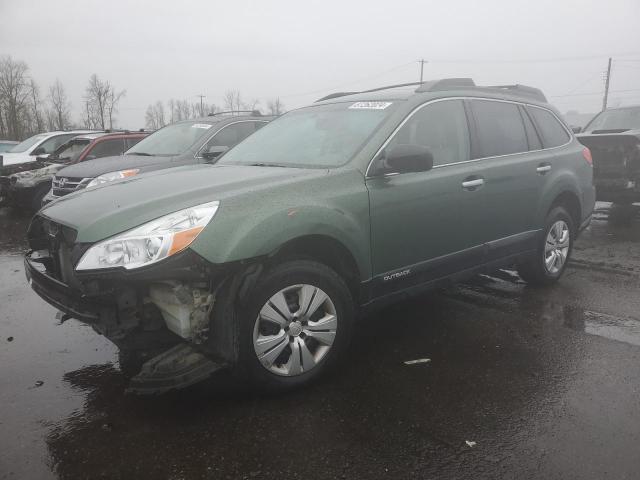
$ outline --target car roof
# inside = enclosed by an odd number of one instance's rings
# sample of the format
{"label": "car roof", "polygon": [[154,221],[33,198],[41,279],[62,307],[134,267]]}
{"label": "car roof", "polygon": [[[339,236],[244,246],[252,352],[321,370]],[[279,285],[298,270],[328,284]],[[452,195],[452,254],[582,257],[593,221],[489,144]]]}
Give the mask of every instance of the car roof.
{"label": "car roof", "polygon": [[227,114],[217,115],[215,114],[204,117],[200,117],[174,122],[174,124],[195,123],[204,123],[214,125],[222,123],[229,123],[237,121],[268,121],[273,120],[276,116],[268,115],[247,115]]}
{"label": "car roof", "polygon": [[98,138],[109,137],[118,137],[133,138],[137,137],[146,136],[152,132],[146,131],[120,131],[118,132],[100,132],[89,134],[84,134],[73,137],[72,140],[78,140],[76,139],[87,140],[94,140]]}
{"label": "car roof", "polygon": [[447,78],[443,79],[387,86],[359,92],[339,92],[331,94],[317,100],[314,104],[325,104],[343,102],[396,100],[421,100],[427,98],[438,98],[455,96],[466,97],[482,97],[496,99],[502,99],[533,104],[548,107],[548,102],[542,91],[534,87],[519,84],[511,85],[479,86],[470,78]]}

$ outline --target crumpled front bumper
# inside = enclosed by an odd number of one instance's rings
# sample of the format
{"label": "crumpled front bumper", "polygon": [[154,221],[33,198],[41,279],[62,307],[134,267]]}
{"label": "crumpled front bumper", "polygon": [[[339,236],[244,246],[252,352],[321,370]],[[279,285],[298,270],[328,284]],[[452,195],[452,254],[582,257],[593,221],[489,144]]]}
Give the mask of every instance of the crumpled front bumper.
{"label": "crumpled front bumper", "polygon": [[54,278],[47,273],[45,264],[46,258],[39,255],[37,251],[31,251],[26,254],[24,259],[25,273],[28,281],[32,289],[42,298],[47,302],[69,316],[88,323],[92,323],[99,320],[101,310],[110,308],[103,305],[97,308],[95,300],[89,301],[84,298],[83,294],[62,282]]}

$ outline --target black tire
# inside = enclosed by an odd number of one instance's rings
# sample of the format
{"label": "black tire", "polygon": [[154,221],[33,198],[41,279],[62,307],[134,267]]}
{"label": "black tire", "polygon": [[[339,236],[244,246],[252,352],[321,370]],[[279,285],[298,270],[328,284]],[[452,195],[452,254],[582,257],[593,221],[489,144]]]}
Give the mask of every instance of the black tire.
{"label": "black tire", "polygon": [[[550,211],[547,216],[542,234],[539,239],[535,254],[527,261],[518,266],[518,272],[521,278],[531,285],[541,286],[545,286],[553,284],[559,280],[565,271],[571,255],[573,247],[573,243],[577,233],[574,221],[564,206],[556,206]],[[559,221],[564,221],[569,230],[569,246],[565,261],[561,268],[556,272],[550,272],[545,265],[545,249],[547,238],[553,225]]]}
{"label": "black tire", "polygon": [[[267,269],[260,277],[246,296],[245,307],[238,312],[239,332],[239,359],[237,371],[243,379],[247,379],[252,386],[264,391],[283,391],[303,386],[314,380],[335,365],[346,351],[350,342],[354,318],[354,303],[348,287],[339,275],[323,264],[310,260],[289,260]],[[333,343],[325,355],[309,370],[294,376],[285,376],[274,373],[261,363],[254,347],[254,328],[261,310],[273,295],[285,288],[306,283],[318,288],[327,294],[334,307],[338,321]],[[291,332],[287,331],[285,337]]]}
{"label": "black tire", "polygon": [[51,188],[49,184],[45,184],[37,186],[32,198],[30,202],[30,208],[35,212],[39,211],[42,206],[42,202],[44,198]]}

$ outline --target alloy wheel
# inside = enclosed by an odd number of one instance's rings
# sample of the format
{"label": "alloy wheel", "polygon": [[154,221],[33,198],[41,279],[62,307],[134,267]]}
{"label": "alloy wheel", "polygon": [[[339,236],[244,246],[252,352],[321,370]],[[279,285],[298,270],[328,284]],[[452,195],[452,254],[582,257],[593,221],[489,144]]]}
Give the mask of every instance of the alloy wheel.
{"label": "alloy wheel", "polygon": [[551,227],[547,235],[546,239],[544,257],[545,267],[548,272],[554,275],[561,271],[567,259],[570,245],[570,231],[566,222],[562,220],[557,220]]}

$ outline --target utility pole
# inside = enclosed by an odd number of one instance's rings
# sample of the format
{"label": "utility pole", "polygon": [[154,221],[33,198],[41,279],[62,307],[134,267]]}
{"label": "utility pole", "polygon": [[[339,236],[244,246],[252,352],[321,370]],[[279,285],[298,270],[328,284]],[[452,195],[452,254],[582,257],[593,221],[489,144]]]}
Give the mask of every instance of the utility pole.
{"label": "utility pole", "polygon": [[200,98],[200,115],[203,116],[204,116],[203,105],[203,98],[207,97],[206,96],[201,94],[199,95],[197,95],[195,96]]}
{"label": "utility pole", "polygon": [[420,83],[423,83],[423,78],[424,64],[429,62],[422,59],[417,62],[420,63]]}
{"label": "utility pole", "polygon": [[606,110],[607,106],[609,90],[611,71],[612,62],[612,58],[610,57],[609,56],[607,70],[605,78],[605,88],[603,102],[602,111]]}

